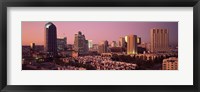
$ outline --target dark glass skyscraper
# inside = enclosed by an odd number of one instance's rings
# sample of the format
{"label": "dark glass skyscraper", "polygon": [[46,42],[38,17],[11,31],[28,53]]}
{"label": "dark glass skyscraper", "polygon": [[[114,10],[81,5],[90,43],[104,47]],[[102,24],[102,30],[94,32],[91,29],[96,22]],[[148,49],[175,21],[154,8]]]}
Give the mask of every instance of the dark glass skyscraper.
{"label": "dark glass skyscraper", "polygon": [[45,51],[52,57],[57,55],[57,29],[55,25],[53,23],[49,22],[46,24],[45,25],[45,31],[44,36],[45,34],[44,38],[45,36],[44,42],[45,40],[44,45]]}

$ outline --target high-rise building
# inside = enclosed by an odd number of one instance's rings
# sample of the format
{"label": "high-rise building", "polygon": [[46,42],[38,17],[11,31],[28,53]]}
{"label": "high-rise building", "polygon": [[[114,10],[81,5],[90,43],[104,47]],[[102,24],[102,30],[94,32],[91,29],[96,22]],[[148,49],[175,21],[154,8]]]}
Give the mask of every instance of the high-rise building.
{"label": "high-rise building", "polygon": [[105,41],[101,41],[98,47],[99,51],[97,52],[102,53],[107,53],[108,51],[108,41],[107,40]]}
{"label": "high-rise building", "polygon": [[84,50],[86,54],[89,50],[89,45],[88,47],[89,41],[87,40],[85,40]]}
{"label": "high-rise building", "polygon": [[34,52],[35,48],[35,43],[31,43],[30,46],[31,50],[33,50]]}
{"label": "high-rise building", "polygon": [[120,37],[119,40],[119,47],[125,47],[126,45],[125,38],[124,37]]}
{"label": "high-rise building", "polygon": [[74,46],[74,50],[78,52],[79,55],[87,54],[88,52],[88,42],[85,38],[85,34],[84,36],[79,30],[78,34],[75,34]]}
{"label": "high-rise building", "polygon": [[127,44],[128,38],[128,36],[125,36],[125,41]]}
{"label": "high-rise building", "polygon": [[92,40],[88,40],[88,45],[89,49],[93,48]]}
{"label": "high-rise building", "polygon": [[127,52],[127,44],[128,36],[125,36],[125,46]]}
{"label": "high-rise building", "polygon": [[151,37],[150,35],[151,39],[151,52],[157,53],[162,52],[168,52],[169,50],[169,33],[168,29],[159,29],[153,28],[155,29],[151,29]]}
{"label": "high-rise building", "polygon": [[112,41],[111,43],[111,47],[117,47],[117,45],[116,41]]}
{"label": "high-rise building", "polygon": [[137,37],[137,44],[141,44],[141,37]]}
{"label": "high-rise building", "polygon": [[99,44],[93,44],[92,48],[89,50],[94,51],[99,51]]}
{"label": "high-rise building", "polygon": [[67,48],[67,38],[65,37],[63,38],[57,38],[57,51],[65,51]]}
{"label": "high-rise building", "polygon": [[137,54],[137,35],[130,35],[125,37],[127,37],[127,54]]}
{"label": "high-rise building", "polygon": [[178,58],[174,57],[169,57],[171,58],[164,59],[162,65],[162,70],[178,70]]}
{"label": "high-rise building", "polygon": [[57,55],[57,29],[55,25],[51,22],[47,22],[49,23],[45,24],[45,31],[44,36],[45,34],[44,38],[45,36],[44,43],[44,47],[46,52],[52,57]]}

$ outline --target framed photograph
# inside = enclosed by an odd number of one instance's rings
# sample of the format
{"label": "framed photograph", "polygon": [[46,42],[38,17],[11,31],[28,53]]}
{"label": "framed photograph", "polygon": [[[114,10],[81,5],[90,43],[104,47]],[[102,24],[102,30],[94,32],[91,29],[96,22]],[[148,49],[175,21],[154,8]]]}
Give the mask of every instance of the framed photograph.
{"label": "framed photograph", "polygon": [[167,92],[171,91],[176,92],[199,92],[199,60],[198,56],[199,52],[198,48],[199,44],[199,17],[200,5],[199,0],[175,0],[171,1],[159,0],[103,0],[99,1],[87,0],[83,1],[79,0],[52,0],[46,1],[36,0],[32,1],[16,0],[7,0],[0,3],[1,8],[0,15],[1,13],[0,29],[1,27],[0,55],[1,91],[21,91],[60,91],[73,91],[77,92],[86,91],[127,91],[140,92],[159,91]]}

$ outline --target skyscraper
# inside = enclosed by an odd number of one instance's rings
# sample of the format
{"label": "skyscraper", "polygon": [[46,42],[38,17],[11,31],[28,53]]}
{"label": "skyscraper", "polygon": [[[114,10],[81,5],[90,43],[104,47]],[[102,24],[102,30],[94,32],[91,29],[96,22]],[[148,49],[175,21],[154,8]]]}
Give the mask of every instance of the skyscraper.
{"label": "skyscraper", "polygon": [[89,41],[87,40],[85,40],[84,46],[84,50],[85,54],[87,54],[89,50],[89,45],[88,47]]}
{"label": "skyscraper", "polygon": [[49,23],[45,24],[45,31],[44,36],[45,34],[44,38],[45,36],[44,43],[45,51],[51,56],[56,56],[57,54],[57,29],[55,25],[51,22],[47,22]]}
{"label": "skyscraper", "polygon": [[108,41],[106,39],[105,41],[101,41],[98,47],[99,51],[99,53],[107,53],[108,51]]}
{"label": "skyscraper", "polygon": [[151,39],[151,52],[157,53],[162,52],[168,52],[169,50],[169,33],[168,29],[159,29],[153,28],[155,29],[151,29],[150,33],[151,31],[151,37],[150,35]]}
{"label": "skyscraper", "polygon": [[75,34],[74,46],[74,50],[78,52],[79,55],[88,53],[88,42],[85,38],[85,34],[84,36],[79,30],[78,34]]}
{"label": "skyscraper", "polygon": [[126,45],[125,38],[124,37],[120,37],[119,40],[119,47],[125,47]]}
{"label": "skyscraper", "polygon": [[125,37],[127,37],[127,54],[137,54],[137,35],[130,35]]}
{"label": "skyscraper", "polygon": [[33,50],[34,52],[35,48],[35,43],[31,43],[30,46],[31,50]]}
{"label": "skyscraper", "polygon": [[57,51],[65,51],[67,47],[67,38],[65,37],[63,38],[57,38]]}
{"label": "skyscraper", "polygon": [[90,50],[93,46],[92,41],[93,40],[88,40],[88,46]]}
{"label": "skyscraper", "polygon": [[129,36],[125,36],[125,41],[127,44],[128,37]]}
{"label": "skyscraper", "polygon": [[111,43],[111,47],[117,47],[117,45],[116,41],[112,41]]}
{"label": "skyscraper", "polygon": [[141,44],[141,37],[137,37],[137,44]]}

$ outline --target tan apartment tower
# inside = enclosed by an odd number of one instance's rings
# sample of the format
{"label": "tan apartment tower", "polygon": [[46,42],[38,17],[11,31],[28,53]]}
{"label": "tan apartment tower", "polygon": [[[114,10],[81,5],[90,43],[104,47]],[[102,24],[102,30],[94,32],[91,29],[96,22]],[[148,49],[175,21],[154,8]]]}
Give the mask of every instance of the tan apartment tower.
{"label": "tan apartment tower", "polygon": [[169,50],[169,33],[168,29],[162,29],[154,28],[150,30],[150,34],[151,44],[151,52],[155,53],[159,53],[168,52]]}
{"label": "tan apartment tower", "polygon": [[126,36],[127,40],[127,54],[137,54],[137,35],[128,35],[130,36]]}

